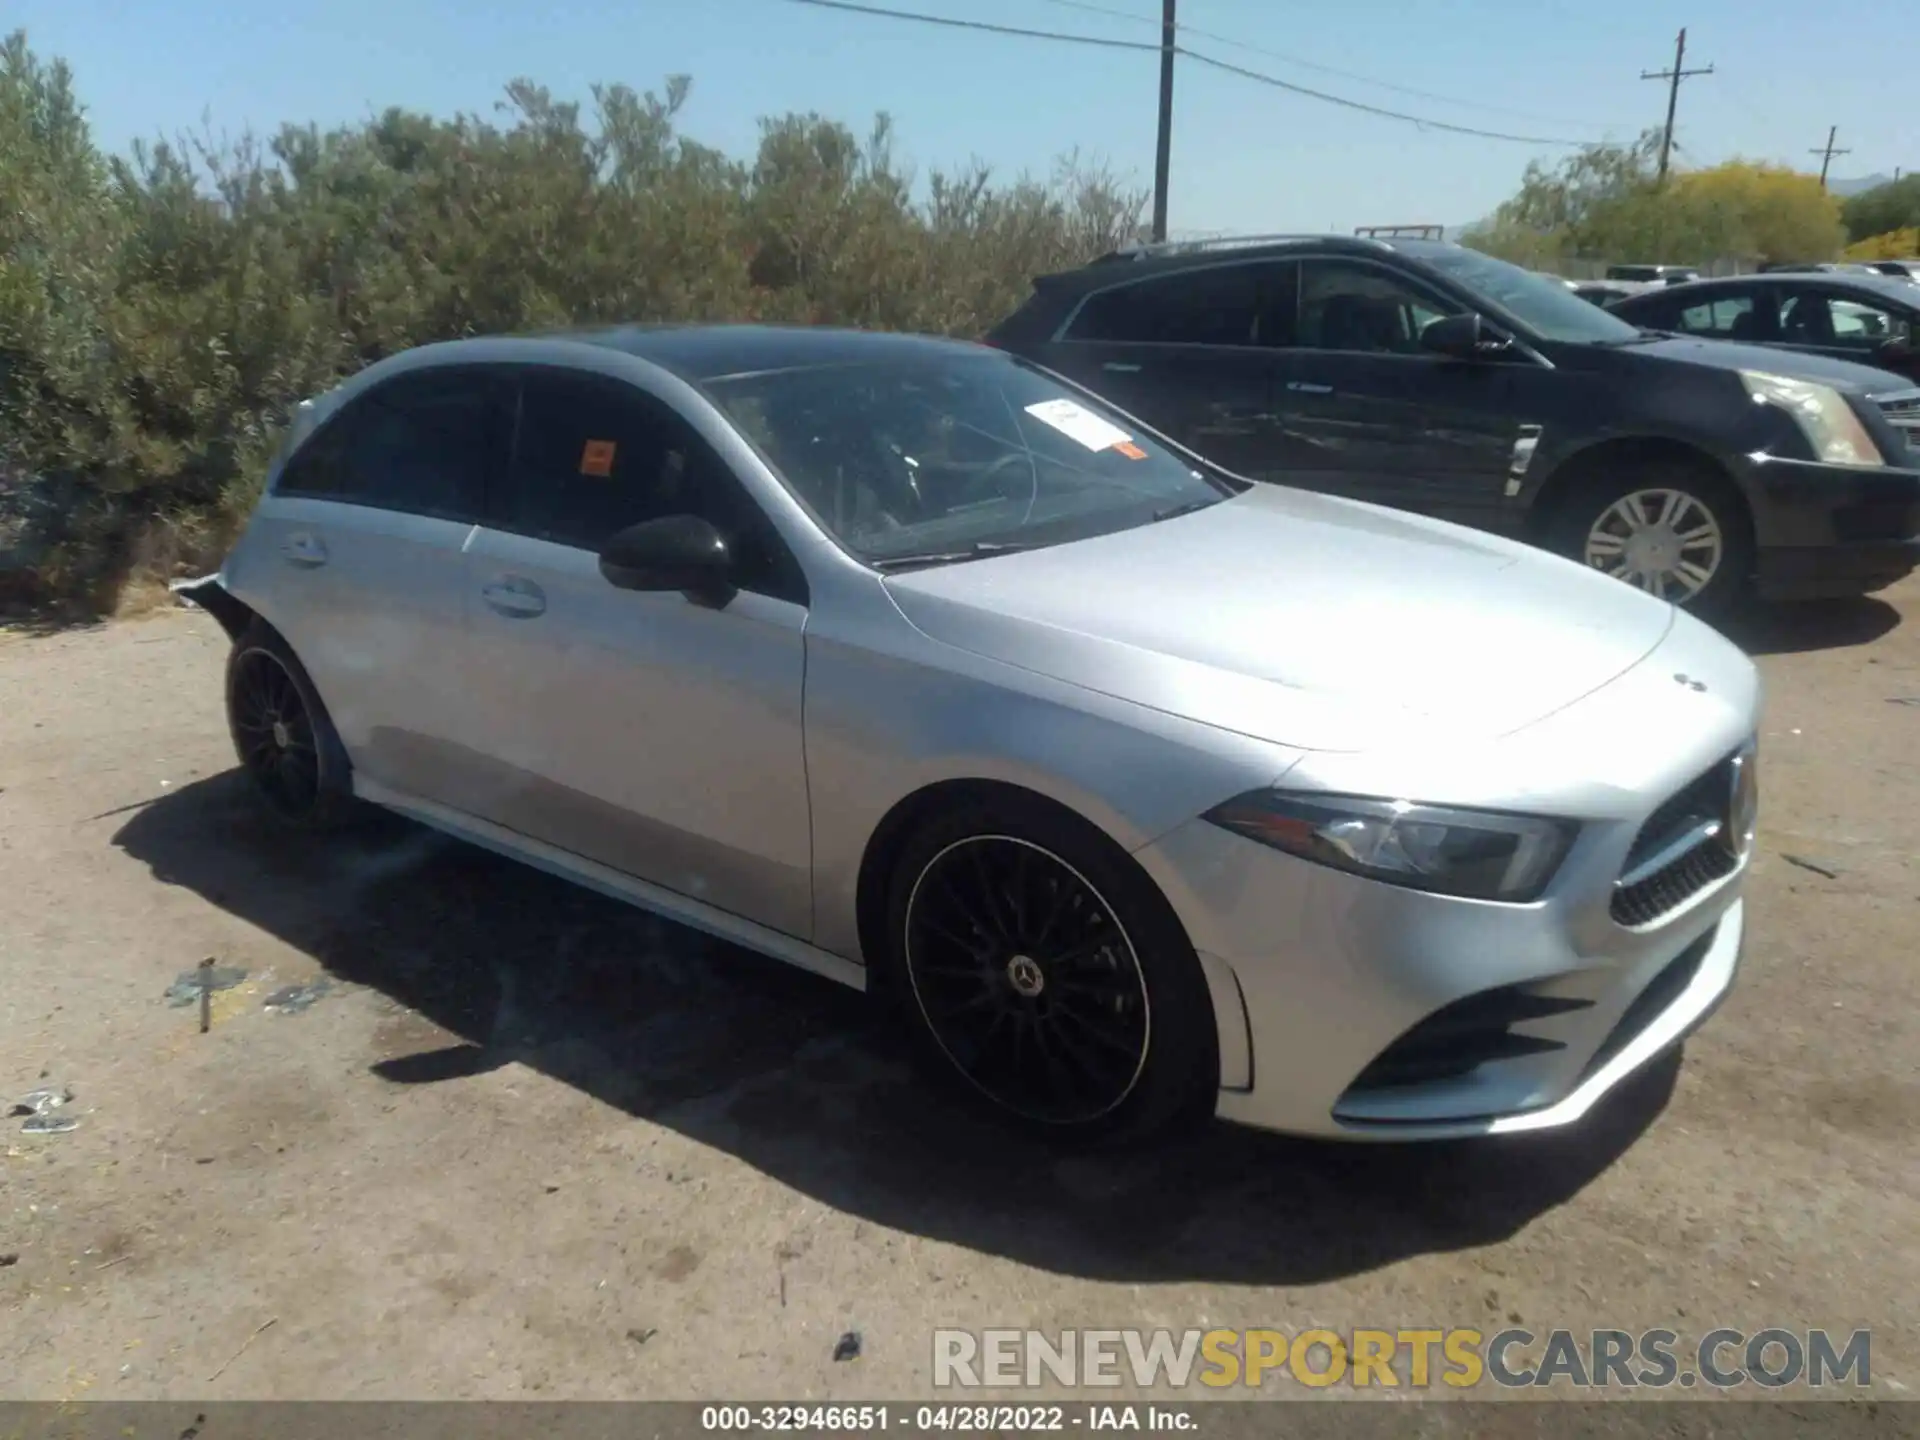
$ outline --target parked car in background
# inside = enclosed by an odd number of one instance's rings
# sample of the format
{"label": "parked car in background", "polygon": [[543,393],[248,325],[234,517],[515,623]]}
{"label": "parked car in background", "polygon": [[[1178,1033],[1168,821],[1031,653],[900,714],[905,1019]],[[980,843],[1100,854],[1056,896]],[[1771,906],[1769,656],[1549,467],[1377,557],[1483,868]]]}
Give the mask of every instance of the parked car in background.
{"label": "parked car in background", "polygon": [[1661,288],[1657,283],[1620,281],[1590,281],[1576,283],[1572,288],[1575,294],[1596,305],[1607,306],[1618,300],[1642,293],[1650,288]]}
{"label": "parked car in background", "polygon": [[1678,283],[1699,278],[1699,271],[1693,267],[1670,265],[1627,264],[1608,266],[1604,277],[1611,281],[1622,281],[1647,284],[1663,284]]}
{"label": "parked car in background", "polygon": [[1525,538],[1679,603],[1707,609],[1732,603],[1751,585],[1782,599],[1877,590],[1912,572],[1920,543],[1920,393],[1867,366],[1650,333],[1526,270],[1452,243],[1324,237],[1131,247],[1064,274],[1039,277],[1027,302],[992,331],[988,340],[1071,377],[1230,470],[1256,479],[1360,498]]}
{"label": "parked car in background", "polygon": [[1756,818],[1757,671],[1701,622],[1558,559],[1456,527],[1237,480],[1034,365],[975,344],[830,330],[695,325],[453,342],[392,356],[306,408],[247,528],[217,576],[180,587],[232,636],[225,697],[238,757],[266,807],[308,831],[337,825],[362,800],[881,997],[927,1063],[1009,1119],[1051,1136],[1177,1133],[1212,1114],[1275,1130],[1376,1141],[1536,1131],[1569,1124],[1704,1019],[1734,982]]}
{"label": "parked car in background", "polygon": [[1614,313],[1634,324],[1690,335],[1740,341],[1873,365],[1920,383],[1920,286],[1865,271],[1858,273],[1774,273],[1762,276],[1706,280],[1625,299],[1611,306]]}
{"label": "parked car in background", "polygon": [[1863,262],[1873,271],[1899,279],[1920,282],[1920,258],[1914,259],[1893,259]]}
{"label": "parked car in background", "polygon": [[1858,262],[1778,262],[1761,266],[1759,273],[1767,274],[1816,273],[1858,274],[1863,273],[1873,273],[1870,265]]}

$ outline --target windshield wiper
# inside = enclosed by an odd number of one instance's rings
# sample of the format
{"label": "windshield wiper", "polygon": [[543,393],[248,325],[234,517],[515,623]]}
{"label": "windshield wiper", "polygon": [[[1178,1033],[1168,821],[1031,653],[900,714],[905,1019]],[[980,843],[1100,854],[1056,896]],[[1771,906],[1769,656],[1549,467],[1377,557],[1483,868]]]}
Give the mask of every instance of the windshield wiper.
{"label": "windshield wiper", "polygon": [[1153,513],[1149,523],[1155,523],[1193,513],[1219,503],[1220,496],[1208,496],[1166,507]]}
{"label": "windshield wiper", "polygon": [[1003,541],[975,541],[965,547],[890,555],[869,560],[868,564],[875,570],[885,572],[952,563],[1030,550],[1039,547],[1030,543]]}

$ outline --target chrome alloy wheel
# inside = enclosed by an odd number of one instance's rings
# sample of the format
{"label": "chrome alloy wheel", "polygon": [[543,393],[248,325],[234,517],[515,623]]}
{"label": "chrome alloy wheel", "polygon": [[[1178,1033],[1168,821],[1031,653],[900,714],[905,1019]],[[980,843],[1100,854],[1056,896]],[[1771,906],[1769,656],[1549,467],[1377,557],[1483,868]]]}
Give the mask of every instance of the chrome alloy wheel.
{"label": "chrome alloy wheel", "polygon": [[975,834],[939,850],[915,881],[907,901],[904,942],[905,972],[928,1031],[951,1063],[990,1100],[1033,1121],[1061,1125],[1084,1124],[1113,1112],[1133,1091],[1146,1064],[1151,1028],[1146,982],[1132,942],[1107,901],[1081,873],[1041,846],[1009,836]]}
{"label": "chrome alloy wheel", "polygon": [[1671,489],[1633,491],[1608,506],[1590,526],[1583,553],[1588,565],[1664,600],[1684,604],[1696,597],[1714,580],[1724,562],[1726,543],[1720,524],[1706,503],[1687,492]]}

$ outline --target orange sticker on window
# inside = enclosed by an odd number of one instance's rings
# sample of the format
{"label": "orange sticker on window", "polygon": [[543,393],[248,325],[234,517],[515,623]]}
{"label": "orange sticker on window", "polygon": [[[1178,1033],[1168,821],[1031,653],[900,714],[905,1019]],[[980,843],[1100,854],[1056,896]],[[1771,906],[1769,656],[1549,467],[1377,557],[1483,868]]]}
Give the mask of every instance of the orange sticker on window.
{"label": "orange sticker on window", "polygon": [[587,440],[584,445],[579,465],[579,474],[603,478],[611,476],[616,454],[616,445],[614,441],[600,440]]}
{"label": "orange sticker on window", "polygon": [[1112,447],[1117,452],[1130,459],[1141,460],[1148,458],[1145,450],[1130,441],[1123,441]]}

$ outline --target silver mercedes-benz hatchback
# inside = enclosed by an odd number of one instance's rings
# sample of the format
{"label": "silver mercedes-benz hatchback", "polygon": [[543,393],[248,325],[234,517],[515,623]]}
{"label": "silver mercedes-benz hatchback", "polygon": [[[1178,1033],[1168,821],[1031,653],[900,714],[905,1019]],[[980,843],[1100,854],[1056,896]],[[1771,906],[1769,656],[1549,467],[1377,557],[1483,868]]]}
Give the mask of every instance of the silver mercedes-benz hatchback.
{"label": "silver mercedes-benz hatchback", "polygon": [[1738,649],[1670,605],[1532,548],[1395,511],[1238,480],[1058,377],[993,349],[920,337],[732,326],[634,329],[436,344],[387,359],[301,409],[253,519],[218,575],[181,587],[232,634],[227,700],[236,750],[264,799],[288,821],[321,830],[367,801],[885,998],[931,1064],[1012,1118],[1060,1133],[1138,1136],[1206,1114],[1304,1135],[1413,1140],[1567,1124],[1705,1017],[1731,985],[1743,939],[1741,891],[1756,818],[1757,674]]}

